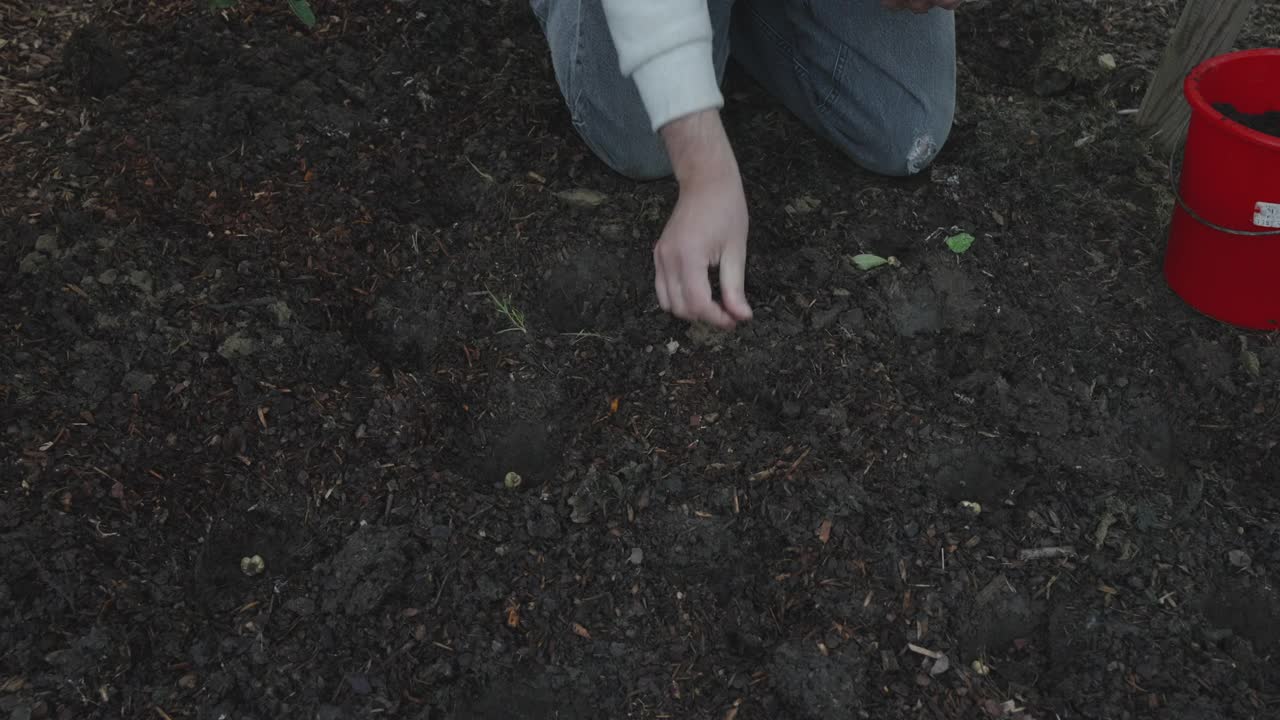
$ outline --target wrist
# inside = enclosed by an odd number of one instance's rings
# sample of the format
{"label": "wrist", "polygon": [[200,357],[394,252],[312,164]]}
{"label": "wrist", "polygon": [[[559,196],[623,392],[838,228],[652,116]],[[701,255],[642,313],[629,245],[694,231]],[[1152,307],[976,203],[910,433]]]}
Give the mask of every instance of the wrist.
{"label": "wrist", "polygon": [[708,109],[680,117],[664,125],[660,130],[677,181],[681,186],[738,176],[737,163],[723,126],[718,109]]}

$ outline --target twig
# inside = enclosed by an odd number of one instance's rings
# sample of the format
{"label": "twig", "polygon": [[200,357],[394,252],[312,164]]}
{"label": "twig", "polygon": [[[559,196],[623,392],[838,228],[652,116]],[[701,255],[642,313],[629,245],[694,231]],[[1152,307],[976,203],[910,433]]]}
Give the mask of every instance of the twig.
{"label": "twig", "polygon": [[72,598],[62,586],[61,584],[57,583],[40,559],[29,546],[24,543],[23,546],[30,556],[37,568],[39,577],[47,586],[52,587],[55,591],[67,604],[68,608],[74,616],[77,612],[77,608]]}
{"label": "twig", "polygon": [[1054,546],[1041,548],[1026,549],[1019,551],[1019,560],[1024,562],[1029,561],[1059,559],[1075,556],[1074,548],[1067,546]]}
{"label": "twig", "polygon": [[446,585],[450,577],[456,568],[450,568],[442,577],[440,586],[429,610],[433,610],[438,607]]}
{"label": "twig", "polygon": [[465,154],[463,157],[467,162],[479,175],[490,183],[496,183],[496,182],[493,176],[483,171],[474,164]]}
{"label": "twig", "polygon": [[803,460],[810,454],[811,448],[807,447],[802,453],[790,466],[785,475],[786,479],[790,480]]}

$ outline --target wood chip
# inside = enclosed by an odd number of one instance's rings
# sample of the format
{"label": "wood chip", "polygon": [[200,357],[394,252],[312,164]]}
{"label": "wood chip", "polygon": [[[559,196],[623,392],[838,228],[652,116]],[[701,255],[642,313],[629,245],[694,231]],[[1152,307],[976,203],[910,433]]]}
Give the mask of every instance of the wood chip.
{"label": "wood chip", "polygon": [[826,544],[829,542],[832,525],[832,519],[823,519],[817,532],[818,538],[822,544]]}
{"label": "wood chip", "polygon": [[930,670],[930,675],[935,677],[944,673],[950,668],[950,662],[948,657],[944,654],[937,658]]}
{"label": "wood chip", "polygon": [[907,648],[911,651],[917,654],[937,660],[943,656],[943,654],[908,642]]}
{"label": "wood chip", "polygon": [[1060,559],[1074,556],[1076,551],[1071,547],[1064,546],[1062,547],[1050,547],[1027,549],[1019,551],[1019,560],[1024,562],[1028,561]]}
{"label": "wood chip", "polygon": [[569,204],[581,207],[595,207],[600,205],[607,200],[607,196],[597,191],[584,188],[575,188],[554,193],[557,197]]}
{"label": "wood chip", "polygon": [[571,623],[571,628],[574,634],[586,640],[591,640],[591,634],[585,627],[578,623]]}

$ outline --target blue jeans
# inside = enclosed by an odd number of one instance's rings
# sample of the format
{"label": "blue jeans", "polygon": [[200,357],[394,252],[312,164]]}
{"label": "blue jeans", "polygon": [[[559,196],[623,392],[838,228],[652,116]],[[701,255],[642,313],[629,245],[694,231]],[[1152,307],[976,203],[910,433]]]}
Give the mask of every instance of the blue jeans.
{"label": "blue jeans", "polygon": [[[954,18],[952,12],[936,9],[924,15],[882,9],[879,0],[707,0],[714,30],[714,61],[721,80],[730,54],[763,86],[820,135],[837,145],[855,162],[873,172],[893,176],[913,175],[929,165],[950,134],[955,107],[956,69]],[[622,76],[600,0],[530,0],[548,40],[554,71],[577,132],[594,153],[614,170],[634,179],[654,179],[671,175],[671,166],[660,136],[652,131],[635,84]]]}

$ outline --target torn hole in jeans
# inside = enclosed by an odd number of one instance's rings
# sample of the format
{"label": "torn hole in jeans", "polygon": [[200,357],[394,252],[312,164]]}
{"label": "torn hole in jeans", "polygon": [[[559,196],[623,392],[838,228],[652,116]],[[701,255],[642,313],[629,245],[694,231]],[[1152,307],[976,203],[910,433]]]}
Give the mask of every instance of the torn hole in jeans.
{"label": "torn hole in jeans", "polygon": [[936,141],[928,133],[917,137],[912,144],[907,154],[906,161],[908,174],[916,174],[925,168],[932,160],[936,154],[938,149]]}

